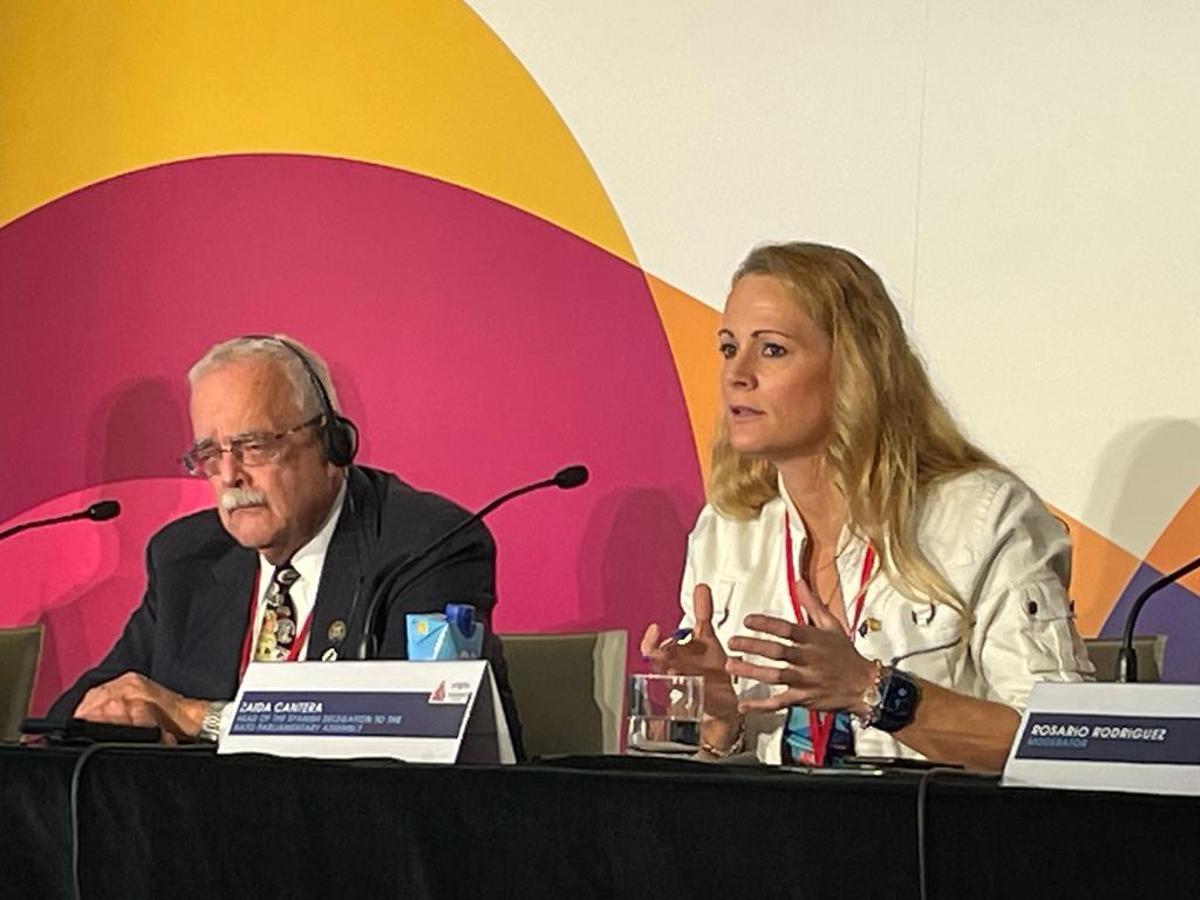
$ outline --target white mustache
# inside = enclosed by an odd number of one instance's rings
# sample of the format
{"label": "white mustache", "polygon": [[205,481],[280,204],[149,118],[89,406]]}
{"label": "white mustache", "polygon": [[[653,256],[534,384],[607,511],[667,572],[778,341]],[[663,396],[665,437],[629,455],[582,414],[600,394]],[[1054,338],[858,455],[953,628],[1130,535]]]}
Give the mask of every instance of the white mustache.
{"label": "white mustache", "polygon": [[240,488],[227,488],[221,492],[219,502],[222,509],[226,511],[231,511],[244,507],[266,505],[266,497],[262,492],[250,489]]}

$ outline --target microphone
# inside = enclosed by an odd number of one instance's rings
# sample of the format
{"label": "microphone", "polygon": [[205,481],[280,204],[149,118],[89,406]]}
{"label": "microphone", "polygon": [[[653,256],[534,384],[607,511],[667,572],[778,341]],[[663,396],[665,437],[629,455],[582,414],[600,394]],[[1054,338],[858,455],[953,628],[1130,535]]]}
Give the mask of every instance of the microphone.
{"label": "microphone", "polygon": [[15,526],[0,533],[0,541],[26,530],[87,518],[96,521],[107,521],[119,515],[121,508],[118,501],[109,499],[99,501],[80,511],[67,515],[28,522]]}
{"label": "microphone", "polygon": [[372,592],[365,616],[356,657],[359,661],[375,658],[378,652],[377,621],[382,600],[402,578],[406,577],[404,587],[424,571],[419,568],[420,564],[427,561],[430,554],[468,527],[482,519],[498,507],[519,496],[548,487],[555,487],[566,490],[581,486],[589,480],[589,470],[584,465],[574,465],[563,468],[550,478],[520,487],[502,495],[425,546],[387,574],[384,579]]}
{"label": "microphone", "polygon": [[1143,606],[1151,596],[1200,567],[1200,556],[1176,570],[1154,581],[1136,597],[1127,616],[1121,647],[1118,653],[1116,679],[1120,683],[1137,683],[1137,656],[1132,644],[1136,622]]}
{"label": "microphone", "polygon": [[103,500],[93,504],[83,511],[83,516],[96,521],[106,521],[116,517],[120,514],[121,508],[119,502],[115,500]]}
{"label": "microphone", "polygon": [[562,489],[572,489],[588,482],[590,472],[585,465],[574,465],[563,468],[553,476],[552,480],[555,485]]}

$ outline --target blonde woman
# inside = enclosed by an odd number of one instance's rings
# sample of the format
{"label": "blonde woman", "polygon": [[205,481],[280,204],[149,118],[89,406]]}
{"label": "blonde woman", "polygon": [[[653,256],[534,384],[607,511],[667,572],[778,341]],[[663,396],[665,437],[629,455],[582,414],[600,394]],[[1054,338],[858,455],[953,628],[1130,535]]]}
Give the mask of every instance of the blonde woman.
{"label": "blonde woman", "polygon": [[1079,681],[1092,674],[1067,598],[1070,554],[1066,531],[1025,484],[964,438],[929,382],[879,277],[855,255],[834,247],[795,243],[757,248],[738,267],[719,331],[723,407],[713,451],[709,502],[691,534],[681,594],[682,628],[663,641],[657,624],[648,627],[641,649],[658,669],[705,676],[707,717],[701,731],[705,752],[717,757],[750,748],[764,761],[826,766],[844,755],[921,757],[994,770],[1002,766],[1031,687],[1038,680]]}

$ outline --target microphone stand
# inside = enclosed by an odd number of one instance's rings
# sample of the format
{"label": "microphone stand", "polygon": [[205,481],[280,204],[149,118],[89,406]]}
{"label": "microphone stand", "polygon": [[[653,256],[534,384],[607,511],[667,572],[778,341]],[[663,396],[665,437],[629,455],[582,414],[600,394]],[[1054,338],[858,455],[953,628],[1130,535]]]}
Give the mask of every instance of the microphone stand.
{"label": "microphone stand", "polygon": [[1133,646],[1133,639],[1136,622],[1143,606],[1151,596],[1200,567],[1200,556],[1176,570],[1154,581],[1137,596],[1126,619],[1121,648],[1118,653],[1116,680],[1120,683],[1137,683],[1137,656]]}
{"label": "microphone stand", "polygon": [[105,500],[91,505],[87,509],[66,515],[22,523],[0,532],[0,541],[27,530],[86,518],[96,521],[104,521],[112,518],[119,514],[120,506],[117,501]]}
{"label": "microphone stand", "polygon": [[378,650],[377,624],[383,598],[389,595],[399,582],[406,587],[427,569],[420,564],[428,562],[430,553],[464,530],[482,519],[498,507],[515,498],[531,492],[554,486],[564,489],[571,489],[586,483],[589,475],[585,467],[571,466],[559,471],[553,477],[520,487],[501,495],[411,556],[387,574],[372,588],[355,659],[364,660],[376,658]]}

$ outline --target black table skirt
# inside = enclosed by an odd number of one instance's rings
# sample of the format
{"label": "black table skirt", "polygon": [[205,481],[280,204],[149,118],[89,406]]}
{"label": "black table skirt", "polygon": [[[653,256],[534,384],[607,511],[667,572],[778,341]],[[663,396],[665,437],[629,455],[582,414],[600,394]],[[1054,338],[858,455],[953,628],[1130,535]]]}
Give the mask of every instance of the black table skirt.
{"label": "black table skirt", "polygon": [[[105,749],[87,759],[78,782],[79,876],[83,898],[236,897],[557,897],[762,898],[919,897],[917,803],[921,777],[907,773],[832,776],[624,758],[577,758],[509,767],[407,765],[388,761],[337,763],[244,755],[219,757],[204,749]],[[927,887],[929,897],[1200,897],[1200,799],[1117,794],[1001,789],[994,781],[940,774],[925,786]],[[70,784],[80,750],[0,747],[0,898],[73,896]]]}

